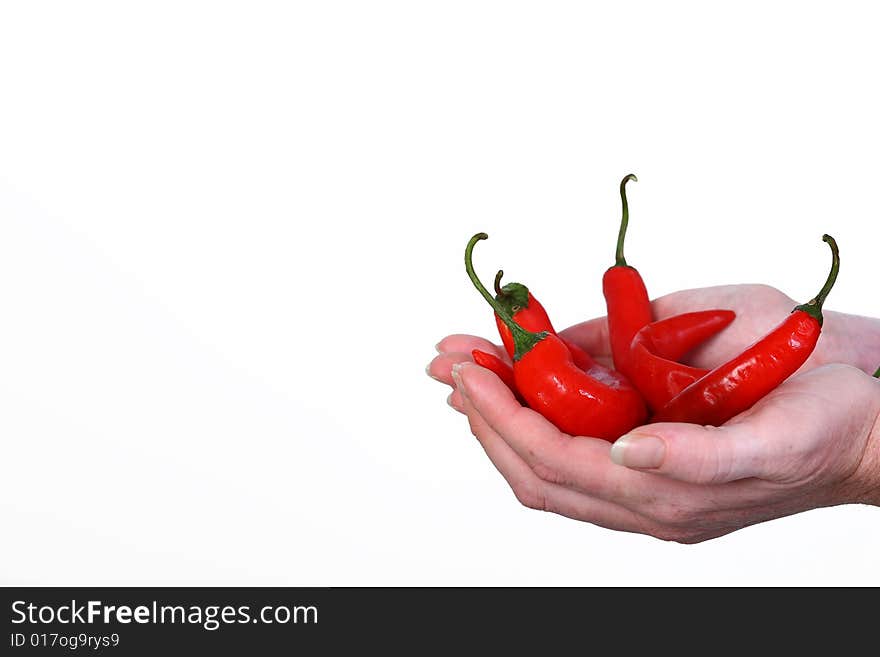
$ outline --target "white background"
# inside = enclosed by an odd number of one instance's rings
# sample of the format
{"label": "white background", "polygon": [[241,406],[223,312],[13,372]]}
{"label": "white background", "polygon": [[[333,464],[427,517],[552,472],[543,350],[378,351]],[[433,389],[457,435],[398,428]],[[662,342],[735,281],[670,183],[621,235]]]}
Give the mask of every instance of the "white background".
{"label": "white background", "polygon": [[805,3],[534,3],[510,2],[122,3],[4,3],[0,18],[0,584],[491,585],[880,584],[880,510],[855,505],[807,512],[691,547],[607,530],[521,507],[468,431],[466,420],[444,404],[448,390],[423,374],[438,339],[453,331],[495,336],[490,312],[466,279],[461,258],[467,238],[482,229],[492,236],[477,253],[477,268],[488,281],[498,266],[536,291],[560,327],[605,313],[599,278],[612,261],[619,214],[618,181],[634,171],[627,257],[644,275],[652,297],[685,287],[764,281],[803,301],[814,295],[828,270],[824,231],[838,238],[844,263],[827,308],[878,317],[876,253],[880,234],[876,11],[869,2]]}

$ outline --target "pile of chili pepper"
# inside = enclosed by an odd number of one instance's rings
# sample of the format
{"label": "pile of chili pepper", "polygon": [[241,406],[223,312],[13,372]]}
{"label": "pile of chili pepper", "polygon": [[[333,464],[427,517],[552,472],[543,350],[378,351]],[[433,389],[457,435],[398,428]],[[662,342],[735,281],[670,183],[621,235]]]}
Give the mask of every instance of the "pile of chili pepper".
{"label": "pile of chili pepper", "polygon": [[484,232],[472,236],[465,250],[465,267],[470,280],[493,309],[496,325],[509,361],[479,349],[471,352],[475,362],[493,372],[509,387],[521,403],[537,411],[562,431],[572,435],[597,437],[611,441],[647,421],[688,422],[718,426],[746,410],[797,371],[815,349],[823,323],[822,306],[836,279],[840,266],[837,242],[829,235],[822,236],[832,251],[832,268],[824,285],[814,299],[797,306],[772,330],[735,357],[711,370],[689,366],[680,361],[691,351],[719,333],[736,318],[733,310],[719,309],[685,313],[655,321],[645,282],[638,270],[628,264],[623,253],[629,218],[626,184],[638,178],[629,173],[620,183],[622,211],[615,261],[602,278],[613,367],[603,366],[582,348],[558,335],[544,307],[523,283],[501,284],[503,271],[496,272],[493,297],[473,270],[473,250],[478,242],[489,238]]}

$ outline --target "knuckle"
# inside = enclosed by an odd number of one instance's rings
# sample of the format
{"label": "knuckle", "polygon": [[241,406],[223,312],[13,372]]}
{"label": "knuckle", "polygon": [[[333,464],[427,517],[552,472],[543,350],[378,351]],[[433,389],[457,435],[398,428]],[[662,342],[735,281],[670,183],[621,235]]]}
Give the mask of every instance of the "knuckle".
{"label": "knuckle", "polygon": [[701,533],[681,532],[671,541],[683,545],[694,545],[705,541],[708,537]]}
{"label": "knuckle", "polygon": [[858,368],[846,363],[835,362],[825,365],[825,370],[827,371],[839,373],[843,375],[856,376],[862,373]]}
{"label": "knuckle", "polygon": [[539,461],[532,464],[532,469],[536,476],[541,480],[548,483],[555,484],[561,483],[561,479],[559,473],[554,467]]}
{"label": "knuckle", "polygon": [[817,373],[821,372],[822,376],[830,377],[834,377],[835,383],[835,387],[845,387],[851,390],[856,394],[872,394],[876,380],[857,367],[851,364],[835,362],[825,364],[816,370]]}
{"label": "knuckle", "polygon": [[652,536],[663,541],[689,545],[701,542],[706,539],[701,532],[697,532],[677,527],[663,525],[656,528],[651,532]]}
{"label": "knuckle", "polygon": [[701,440],[701,449],[696,450],[690,457],[692,461],[692,474],[694,483],[703,484],[712,484],[724,482],[730,477],[732,464],[732,459],[729,451],[732,439],[726,435],[730,433],[729,428],[707,425],[703,427],[705,435]]}
{"label": "knuckle", "polygon": [[855,390],[866,390],[865,383],[871,380],[862,370],[852,365],[845,363],[834,362],[825,364],[819,369],[823,376],[835,378],[837,388],[843,386],[851,387]]}
{"label": "knuckle", "polygon": [[752,284],[750,287],[750,298],[764,307],[777,304],[781,306],[787,306],[795,301],[777,288],[766,284]]}
{"label": "knuckle", "polygon": [[568,487],[571,483],[563,472],[565,467],[560,468],[560,464],[567,463],[567,455],[564,450],[568,447],[568,441],[560,435],[551,441],[529,450],[526,460],[535,475],[544,482]]}
{"label": "knuckle", "polygon": [[539,482],[527,481],[529,482],[518,482],[511,486],[517,500],[525,507],[535,510],[543,511],[547,510],[546,499],[543,488]]}
{"label": "knuckle", "polygon": [[662,525],[668,527],[677,531],[686,528],[694,523],[698,518],[698,512],[691,507],[666,501],[661,501],[654,504],[650,511],[650,516]]}
{"label": "knuckle", "polygon": [[652,528],[649,532],[650,535],[662,541],[671,542],[678,542],[679,538],[683,536],[683,532],[679,529],[663,525],[659,525]]}
{"label": "knuckle", "polygon": [[715,444],[702,461],[696,477],[696,483],[703,484],[713,484],[722,483],[730,479],[732,463],[731,459],[721,457],[721,445]]}
{"label": "knuckle", "polygon": [[753,288],[755,293],[770,296],[782,296],[782,292],[778,289],[770,285],[761,283],[762,284],[754,284]]}

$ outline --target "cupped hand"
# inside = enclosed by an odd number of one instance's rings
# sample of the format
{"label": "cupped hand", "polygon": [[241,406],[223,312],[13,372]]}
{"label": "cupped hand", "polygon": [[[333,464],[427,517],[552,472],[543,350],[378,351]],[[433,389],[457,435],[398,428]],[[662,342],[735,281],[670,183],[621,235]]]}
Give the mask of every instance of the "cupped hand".
{"label": "cupped hand", "polygon": [[[877,346],[857,347],[841,338],[855,331],[876,330],[876,321],[837,313],[830,321],[826,312],[826,325],[815,354],[799,372],[749,410],[719,428],[670,423],[641,426],[613,444],[591,437],[572,437],[562,433],[535,411],[522,407],[494,374],[470,362],[470,349],[477,348],[504,356],[504,352],[490,341],[465,335],[448,336],[437,346],[440,353],[427,368],[430,375],[454,387],[449,404],[467,415],[473,433],[523,504],[613,529],[647,534],[667,540],[691,543],[717,537],[746,526],[817,507],[856,502],[880,504],[880,429],[876,428],[880,407],[880,382],[852,365],[830,364],[846,355],[852,361],[874,359]],[[691,364],[710,368],[735,355],[782,320],[797,303],[773,288],[757,285],[708,288],[678,292],[652,302],[656,318],[708,308],[729,308],[737,311],[737,321],[690,357]],[[601,359],[608,359],[607,325],[602,317],[561,332]],[[875,345],[877,335],[854,343]]]}
{"label": "cupped hand", "polygon": [[880,381],[848,365],[824,365],[792,378],[749,410],[720,428],[678,423],[652,424],[638,428],[612,445],[602,439],[564,435],[538,413],[520,405],[506,386],[492,373],[472,363],[458,362],[451,370],[461,410],[467,415],[471,430],[522,504],[613,529],[643,533],[665,540],[692,543],[714,538],[753,524],[815,508],[846,503],[880,504],[880,434],[876,426],[880,408]]}

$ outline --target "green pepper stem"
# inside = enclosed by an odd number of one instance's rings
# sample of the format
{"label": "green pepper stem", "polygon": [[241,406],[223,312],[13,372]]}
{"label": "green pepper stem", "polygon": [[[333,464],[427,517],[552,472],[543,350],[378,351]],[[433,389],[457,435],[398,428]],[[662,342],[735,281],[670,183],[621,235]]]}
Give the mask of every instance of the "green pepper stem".
{"label": "green pepper stem", "polygon": [[817,295],[807,303],[797,306],[794,310],[800,310],[812,316],[819,322],[820,327],[823,323],[822,306],[835,283],[838,276],[840,263],[839,252],[835,239],[826,233],[822,238],[830,247],[832,252],[832,266],[825,283]]}
{"label": "green pepper stem", "polygon": [[875,372],[873,376],[877,378],[880,378],[880,368],[879,366],[876,372]]}
{"label": "green pepper stem", "polygon": [[629,174],[622,179],[620,186],[620,192],[622,203],[622,218],[619,231],[616,253],[616,261],[615,266],[628,266],[624,256],[624,244],[629,218],[628,203],[625,188],[627,182],[631,180],[636,181],[638,180],[635,174]]}
{"label": "green pepper stem", "polygon": [[465,252],[465,268],[472,283],[510,330],[513,338],[515,347],[514,360],[518,360],[549,334],[547,332],[535,333],[528,331],[520,326],[507,311],[488,291],[481,282],[474,270],[472,260],[473,249],[478,241],[488,239],[487,233],[477,233],[469,240]]}
{"label": "green pepper stem", "polygon": [[496,295],[500,296],[504,296],[504,292],[500,285],[500,282],[502,278],[504,273],[502,269],[499,269],[495,276],[494,283],[494,288]]}

